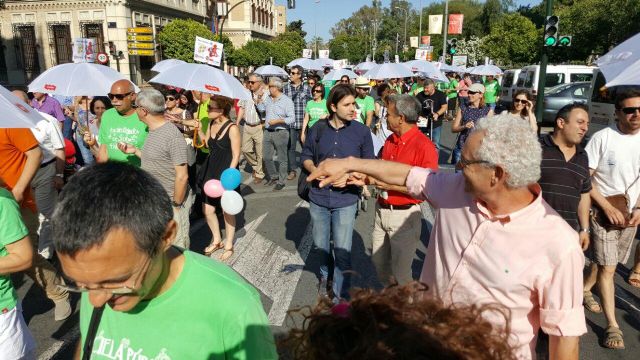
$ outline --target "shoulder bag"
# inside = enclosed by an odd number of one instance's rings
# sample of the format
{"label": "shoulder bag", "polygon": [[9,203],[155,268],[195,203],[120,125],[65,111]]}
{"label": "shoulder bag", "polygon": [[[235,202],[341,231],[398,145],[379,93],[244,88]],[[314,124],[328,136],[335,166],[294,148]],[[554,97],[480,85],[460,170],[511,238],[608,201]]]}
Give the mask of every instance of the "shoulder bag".
{"label": "shoulder bag", "polygon": [[[605,197],[606,201],[615,208],[622,213],[627,222],[631,218],[631,214],[629,211],[629,201],[628,191],[638,180],[640,177],[640,173],[631,185],[625,190],[624,194],[617,194]],[[608,231],[617,230],[621,230],[627,227],[626,223],[622,225],[617,225],[610,222],[605,212],[601,207],[594,203],[593,209],[593,214],[594,220]]]}

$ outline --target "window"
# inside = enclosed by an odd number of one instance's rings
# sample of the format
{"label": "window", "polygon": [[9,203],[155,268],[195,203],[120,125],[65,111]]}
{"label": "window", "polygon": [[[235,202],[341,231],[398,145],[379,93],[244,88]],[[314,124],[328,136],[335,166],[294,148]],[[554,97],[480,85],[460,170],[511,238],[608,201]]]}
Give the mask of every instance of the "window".
{"label": "window", "polygon": [[32,24],[22,24],[18,25],[14,25],[13,31],[14,33],[14,40],[16,52],[16,60],[18,68],[23,68],[28,81],[32,80],[39,74],[40,69],[35,32],[35,26]]}
{"label": "window", "polygon": [[102,23],[81,23],[81,33],[84,38],[92,38],[96,39],[97,47],[97,52],[105,52],[104,41],[103,28]]}
{"label": "window", "polygon": [[513,85],[514,79],[514,75],[516,75],[512,72],[506,72],[504,76],[502,86],[504,88],[510,87]]}
{"label": "window", "polygon": [[564,73],[547,73],[546,76],[545,88],[549,88],[564,83],[565,75]]}
{"label": "window", "polygon": [[582,86],[577,86],[577,87],[573,89],[573,93],[572,94],[574,98],[583,99],[587,99],[588,85],[580,85]]}
{"label": "window", "polygon": [[532,88],[533,86],[534,79],[535,75],[535,70],[530,70],[532,71],[528,71],[525,75],[524,82],[524,87],[528,88]]}
{"label": "window", "polygon": [[49,42],[51,50],[52,61],[55,65],[72,62],[72,53],[70,29],[70,25],[61,23],[53,23],[49,25]]}
{"label": "window", "polygon": [[598,70],[592,93],[591,102],[614,104],[616,96],[618,92],[627,90],[635,86],[615,86],[611,88],[605,87],[606,81],[602,73]]}
{"label": "window", "polygon": [[4,42],[2,36],[0,36],[0,83],[7,83],[8,81],[8,71],[6,63],[5,52],[5,47]]}
{"label": "window", "polygon": [[592,74],[587,74],[571,73],[570,76],[570,82],[575,82],[588,81],[590,82],[593,76]]}
{"label": "window", "polygon": [[518,77],[518,78],[516,86],[519,87],[524,87],[524,86],[526,79],[527,73],[525,72],[521,72]]}

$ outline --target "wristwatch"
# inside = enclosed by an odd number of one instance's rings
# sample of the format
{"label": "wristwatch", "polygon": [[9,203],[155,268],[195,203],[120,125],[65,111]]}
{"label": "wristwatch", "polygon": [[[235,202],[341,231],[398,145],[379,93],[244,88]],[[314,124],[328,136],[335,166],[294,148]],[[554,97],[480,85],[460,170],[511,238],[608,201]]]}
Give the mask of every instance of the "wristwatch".
{"label": "wristwatch", "polygon": [[590,228],[582,228],[578,231],[581,232],[586,232],[584,233],[590,234]]}

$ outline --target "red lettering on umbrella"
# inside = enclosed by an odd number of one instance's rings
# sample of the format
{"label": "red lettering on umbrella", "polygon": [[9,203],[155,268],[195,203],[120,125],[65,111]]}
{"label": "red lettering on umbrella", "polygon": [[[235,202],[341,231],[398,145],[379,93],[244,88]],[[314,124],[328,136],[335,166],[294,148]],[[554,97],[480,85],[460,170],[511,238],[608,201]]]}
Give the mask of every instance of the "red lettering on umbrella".
{"label": "red lettering on umbrella", "polygon": [[207,90],[219,92],[221,90],[217,87],[212,85],[207,84],[206,83],[204,87],[207,89]]}
{"label": "red lettering on umbrella", "polygon": [[29,110],[24,106],[18,103],[13,104],[19,109],[26,113],[29,113]]}
{"label": "red lettering on umbrella", "polygon": [[55,91],[57,87],[56,85],[50,84],[45,84],[44,87],[44,89],[51,91]]}

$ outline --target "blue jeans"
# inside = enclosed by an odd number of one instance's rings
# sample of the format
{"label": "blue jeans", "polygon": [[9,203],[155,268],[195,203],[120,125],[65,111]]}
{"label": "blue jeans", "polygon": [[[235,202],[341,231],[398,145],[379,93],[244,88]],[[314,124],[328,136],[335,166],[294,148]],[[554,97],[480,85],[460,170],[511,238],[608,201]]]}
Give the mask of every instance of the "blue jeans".
{"label": "blue jeans", "polygon": [[438,126],[438,127],[433,129],[433,133],[431,139],[437,150],[440,150],[440,140],[441,136],[442,126]]}
{"label": "blue jeans", "polygon": [[456,142],[452,151],[451,162],[452,165],[455,165],[460,161],[461,157],[461,153],[462,147]]}
{"label": "blue jeans", "polygon": [[[336,296],[345,299],[349,298],[349,291],[351,279],[351,253],[353,229],[357,207],[357,203],[352,205],[340,208],[327,208],[310,202],[310,212],[313,223],[313,229],[312,233],[314,244],[321,252],[321,259],[320,272],[323,279],[329,279],[329,267],[333,266],[333,291]],[[333,246],[329,243],[332,238]]]}

